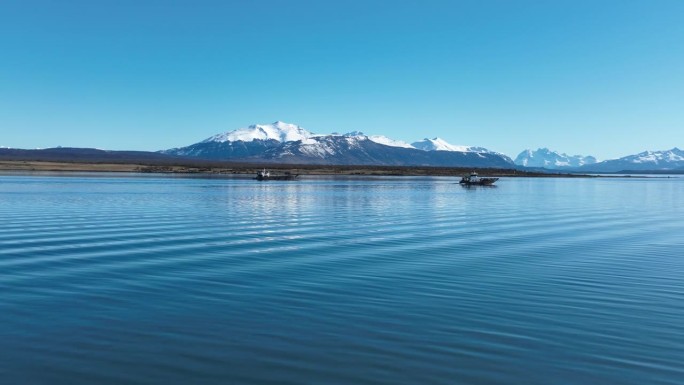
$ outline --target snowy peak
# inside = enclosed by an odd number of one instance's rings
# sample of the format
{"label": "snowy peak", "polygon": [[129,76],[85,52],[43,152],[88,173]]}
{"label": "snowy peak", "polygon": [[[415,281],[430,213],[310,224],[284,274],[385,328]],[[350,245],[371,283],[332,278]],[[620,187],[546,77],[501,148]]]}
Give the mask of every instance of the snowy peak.
{"label": "snowy peak", "polygon": [[582,167],[581,170],[586,170],[594,172],[653,171],[664,171],[684,168],[684,152],[676,147],[669,150],[653,151],[645,151],[638,154],[626,156],[618,159],[607,160],[599,163]]}
{"label": "snowy peak", "polygon": [[395,140],[385,136],[379,135],[368,136],[368,139],[376,143],[392,147],[409,148],[415,148],[408,143],[400,140]]}
{"label": "snowy peak", "polygon": [[392,147],[409,148],[415,148],[404,141],[391,139],[391,138],[381,135],[367,135],[360,131],[353,131],[342,135],[345,137],[354,137],[363,139],[367,139],[373,142],[384,145]]}
{"label": "snowy peak", "polygon": [[553,169],[575,167],[579,167],[584,165],[595,164],[597,161],[595,157],[591,156],[573,155],[569,155],[550,150],[547,148],[540,148],[534,151],[529,149],[523,151],[518,155],[514,161],[515,164],[526,167],[540,167],[549,169]]}
{"label": "snowy peak", "polygon": [[652,151],[647,151],[634,155],[625,157],[620,159],[628,162],[638,164],[645,164],[650,163],[654,165],[664,165],[675,162],[684,162],[684,152],[676,147],[670,150]]}
{"label": "snowy peak", "polygon": [[275,140],[279,142],[284,142],[304,140],[315,135],[297,125],[278,121],[271,124],[257,124],[225,133],[215,135],[203,141],[202,143],[217,142],[219,143],[240,141],[245,142],[250,142],[254,140]]}
{"label": "snowy peak", "polygon": [[411,144],[412,147],[424,151],[434,151],[459,152],[473,154],[475,154],[480,157],[486,157],[485,154],[499,157],[510,164],[513,164],[513,160],[504,154],[489,150],[483,147],[453,145],[438,137],[431,139],[426,138],[421,141],[415,142]]}
{"label": "snowy peak", "polygon": [[459,151],[464,152],[465,146],[455,146],[451,144],[440,138],[436,137],[437,138],[430,139],[426,138],[421,141],[414,142],[412,145],[415,148],[426,151]]}
{"label": "snowy peak", "polygon": [[491,153],[491,151],[481,147],[461,146],[457,145],[453,145],[440,138],[436,138],[430,139],[426,138],[421,141],[415,142],[411,144],[414,148],[426,151],[446,151],[469,152],[476,152]]}

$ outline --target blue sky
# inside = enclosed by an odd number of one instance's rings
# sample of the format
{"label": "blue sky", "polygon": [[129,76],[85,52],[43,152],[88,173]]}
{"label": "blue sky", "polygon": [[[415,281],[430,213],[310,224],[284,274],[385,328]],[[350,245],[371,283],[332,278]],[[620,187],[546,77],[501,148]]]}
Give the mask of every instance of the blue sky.
{"label": "blue sky", "polygon": [[125,0],[79,1],[4,0],[0,2],[0,146],[24,148],[63,146],[155,150],[192,144],[214,134],[257,123],[280,120],[298,124],[315,133],[361,131],[409,141],[438,136],[454,144],[482,146],[514,156],[525,148],[545,147],[573,154],[591,154],[603,159],[684,145],[684,1],[551,1],[262,1],[129,1]]}

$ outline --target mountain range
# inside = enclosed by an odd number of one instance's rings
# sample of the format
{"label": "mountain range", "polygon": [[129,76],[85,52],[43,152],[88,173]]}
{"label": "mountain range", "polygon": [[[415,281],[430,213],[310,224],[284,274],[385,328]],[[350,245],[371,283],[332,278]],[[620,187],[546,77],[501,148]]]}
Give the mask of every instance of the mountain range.
{"label": "mountain range", "polygon": [[595,173],[665,172],[669,171],[680,172],[684,169],[684,152],[676,147],[669,150],[651,151],[645,151],[638,154],[630,155],[616,159],[611,159],[598,162],[593,156],[569,155],[543,148],[534,151],[530,150],[523,151],[516,157],[515,162],[520,167],[563,171],[570,172]]}
{"label": "mountain range", "polygon": [[410,143],[379,135],[368,135],[358,131],[342,134],[336,133],[321,135],[312,133],[299,126],[278,121],[271,124],[257,124],[213,136],[188,146],[154,152],[136,151],[111,151],[83,148],[54,148],[39,150],[12,149],[0,147],[0,160],[103,162],[147,162],[151,161],[167,163],[180,162],[226,161],[246,163],[265,163],[327,165],[460,167],[487,168],[516,168],[525,170],[594,173],[638,172],[684,172],[684,152],[676,147],[669,150],[647,151],[637,154],[599,162],[593,156],[569,155],[545,148],[523,151],[513,160],[505,155],[482,147],[454,145],[439,138],[425,139]]}
{"label": "mountain range", "polygon": [[375,135],[368,136],[358,131],[342,134],[317,135],[296,125],[278,121],[271,124],[257,124],[213,136],[192,145],[161,151],[163,154],[217,160],[235,160],[255,162],[274,162],[290,164],[386,165],[397,166],[452,166],[475,167],[510,168],[514,167],[513,161],[505,155],[479,147],[454,146],[439,138],[427,139],[410,144],[383,136]]}
{"label": "mountain range", "polygon": [[514,160],[503,154],[482,147],[453,145],[440,138],[425,139],[410,143],[379,135],[367,135],[357,130],[344,134],[335,133],[322,135],[312,133],[297,125],[278,121],[271,124],[257,124],[213,136],[192,145],[161,151],[163,154],[203,159],[260,162],[273,162],[289,164],[383,165],[396,166],[450,166],[506,168],[531,168],[539,170],[554,170],[570,172],[602,172],[675,170],[684,167],[684,154],[677,148],[664,151],[649,151],[617,159],[598,162],[594,156],[569,155],[544,148],[523,151]]}
{"label": "mountain range", "polygon": [[576,171],[585,172],[622,172],[665,171],[680,171],[684,170],[684,152],[676,147],[669,150],[653,151],[645,151],[638,154],[626,156],[618,159],[608,160],[594,164],[586,164],[576,169]]}

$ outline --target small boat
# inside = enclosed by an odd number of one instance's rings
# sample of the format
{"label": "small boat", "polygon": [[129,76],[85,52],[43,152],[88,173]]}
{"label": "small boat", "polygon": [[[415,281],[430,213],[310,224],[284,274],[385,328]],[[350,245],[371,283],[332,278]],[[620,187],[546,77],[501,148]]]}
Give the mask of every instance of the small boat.
{"label": "small boat", "polygon": [[476,172],[472,172],[469,176],[463,176],[459,183],[466,186],[471,186],[475,185],[478,186],[490,186],[500,178],[486,177],[479,177]]}
{"label": "small boat", "polygon": [[273,180],[293,180],[295,179],[300,175],[296,174],[291,174],[290,172],[286,172],[280,175],[273,175],[265,169],[257,172],[256,180],[260,181]]}

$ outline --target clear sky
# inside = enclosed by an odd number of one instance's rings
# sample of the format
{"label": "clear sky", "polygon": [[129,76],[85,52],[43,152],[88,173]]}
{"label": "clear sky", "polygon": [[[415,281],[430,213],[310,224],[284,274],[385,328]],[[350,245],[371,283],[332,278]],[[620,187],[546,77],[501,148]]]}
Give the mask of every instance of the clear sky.
{"label": "clear sky", "polygon": [[684,147],[684,0],[604,0],[400,1],[250,0],[238,1],[114,0],[0,0],[0,146],[31,148],[64,146],[152,150],[188,145],[215,134],[254,124],[282,120],[318,133],[359,131],[410,141],[439,136],[453,144],[482,146],[514,156],[525,148],[547,147],[572,154],[590,154],[606,160],[643,151]]}

